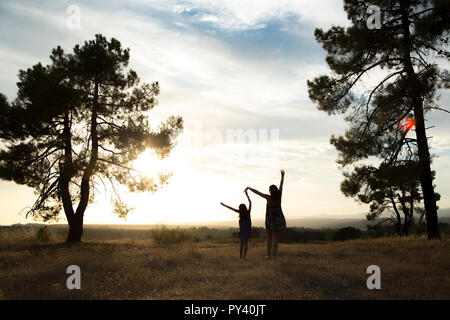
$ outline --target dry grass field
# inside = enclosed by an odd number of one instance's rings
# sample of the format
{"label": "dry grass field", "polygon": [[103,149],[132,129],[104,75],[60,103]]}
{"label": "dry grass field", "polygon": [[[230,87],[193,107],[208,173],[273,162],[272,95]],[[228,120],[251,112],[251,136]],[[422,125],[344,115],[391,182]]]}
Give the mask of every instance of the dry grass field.
{"label": "dry grass field", "polygon": [[[450,240],[430,241],[422,239],[403,239],[385,238],[314,244],[280,244],[280,254],[278,260],[265,260],[265,244],[261,241],[250,242],[247,261],[238,259],[238,243],[190,242],[179,244],[159,245],[149,240],[115,240],[87,241],[73,246],[60,242],[40,243],[31,241],[1,242],[0,247],[0,295],[2,299],[334,299],[450,299]],[[74,264],[81,267],[81,290],[67,290],[66,285],[66,267]],[[378,265],[381,269],[381,290],[368,290],[366,286],[366,270],[369,265]]]}

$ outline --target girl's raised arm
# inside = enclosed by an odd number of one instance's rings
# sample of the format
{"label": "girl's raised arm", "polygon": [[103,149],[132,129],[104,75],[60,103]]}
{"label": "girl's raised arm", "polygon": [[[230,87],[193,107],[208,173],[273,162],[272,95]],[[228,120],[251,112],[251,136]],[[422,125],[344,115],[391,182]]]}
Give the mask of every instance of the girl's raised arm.
{"label": "girl's raised arm", "polygon": [[247,189],[262,197],[266,199],[267,200],[270,196],[250,187],[248,187],[247,186],[246,191]]}
{"label": "girl's raised arm", "polygon": [[280,198],[281,198],[283,187],[284,179],[285,171],[283,170],[281,170],[281,179],[279,189],[280,194]]}
{"label": "girl's raised arm", "polygon": [[248,190],[246,188],[244,192],[246,194],[249,204],[248,212],[250,213],[252,208],[252,203],[250,198],[248,194]]}
{"label": "girl's raised arm", "polygon": [[220,204],[225,207],[229,209],[238,213],[239,213],[239,210],[233,208],[227,205],[222,202]]}

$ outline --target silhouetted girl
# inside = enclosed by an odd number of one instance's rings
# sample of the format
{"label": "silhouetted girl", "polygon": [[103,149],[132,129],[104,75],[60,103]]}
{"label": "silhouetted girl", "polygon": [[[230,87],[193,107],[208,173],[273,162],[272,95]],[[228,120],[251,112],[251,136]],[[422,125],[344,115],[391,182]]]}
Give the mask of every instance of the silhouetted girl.
{"label": "silhouetted girl", "polygon": [[248,240],[251,236],[251,229],[252,227],[250,214],[252,205],[250,198],[246,190],[245,193],[249,202],[249,207],[248,210],[245,204],[240,204],[239,209],[235,209],[229,206],[228,206],[221,202],[220,204],[225,207],[238,213],[239,213],[239,226],[240,230],[238,234],[238,238],[240,239],[240,258],[246,259],[246,256],[248,248]]}
{"label": "silhouetted girl", "polygon": [[255,189],[248,187],[247,189],[266,199],[267,201],[266,209],[265,226],[268,233],[267,248],[268,259],[272,258],[271,257],[271,253],[273,253],[273,257],[275,258],[277,254],[278,244],[278,237],[280,232],[286,229],[286,223],[284,215],[281,208],[281,201],[283,186],[285,171],[281,169],[281,179],[279,188],[273,184],[269,188],[269,195],[260,192]]}

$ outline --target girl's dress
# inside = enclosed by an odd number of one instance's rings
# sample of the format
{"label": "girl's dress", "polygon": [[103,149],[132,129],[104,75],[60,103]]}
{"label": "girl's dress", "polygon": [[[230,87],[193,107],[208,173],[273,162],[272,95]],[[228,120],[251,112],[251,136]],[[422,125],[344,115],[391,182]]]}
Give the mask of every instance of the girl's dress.
{"label": "girl's dress", "polygon": [[251,229],[252,227],[250,215],[249,214],[247,218],[240,218],[239,220],[239,224],[240,230],[238,234],[238,238],[241,240],[248,240],[251,236]]}
{"label": "girl's dress", "polygon": [[265,225],[267,230],[270,230],[276,232],[280,232],[286,229],[286,221],[283,213],[281,207],[281,202],[277,203],[273,203],[270,198],[267,202],[266,209],[266,214]]}

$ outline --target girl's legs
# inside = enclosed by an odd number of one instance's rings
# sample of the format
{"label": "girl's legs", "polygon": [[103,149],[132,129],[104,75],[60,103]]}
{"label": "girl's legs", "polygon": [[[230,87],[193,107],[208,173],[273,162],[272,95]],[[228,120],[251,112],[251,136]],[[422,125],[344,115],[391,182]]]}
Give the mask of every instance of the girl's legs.
{"label": "girl's legs", "polygon": [[272,231],[269,229],[267,229],[268,236],[267,241],[267,253],[269,260],[271,256],[272,240]]}
{"label": "girl's legs", "polygon": [[240,258],[242,258],[243,252],[244,241],[242,240],[240,240]]}
{"label": "girl's legs", "polygon": [[244,240],[243,243],[244,241],[244,245],[243,258],[246,259],[246,256],[248,248],[248,240]]}
{"label": "girl's legs", "polygon": [[272,239],[273,247],[273,255],[275,259],[277,255],[278,243],[278,232],[273,232],[273,241]]}

